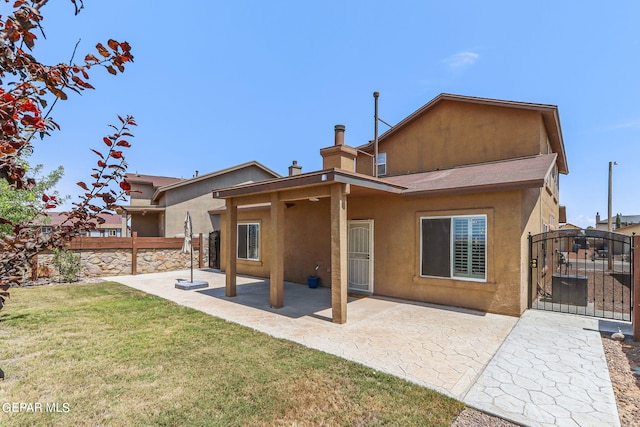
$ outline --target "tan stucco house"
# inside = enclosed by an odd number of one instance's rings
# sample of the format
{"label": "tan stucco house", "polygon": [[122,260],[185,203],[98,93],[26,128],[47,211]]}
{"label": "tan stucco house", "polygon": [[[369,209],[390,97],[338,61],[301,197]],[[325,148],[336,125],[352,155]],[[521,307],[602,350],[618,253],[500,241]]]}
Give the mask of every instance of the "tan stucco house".
{"label": "tan stucco house", "polygon": [[236,273],[270,277],[270,305],[281,308],[285,301],[283,281],[305,283],[309,275],[318,274],[322,286],[331,287],[333,322],[347,322],[347,293],[355,292],[463,307],[489,312],[518,316],[528,307],[528,235],[557,228],[564,211],[559,204],[559,174],[569,173],[557,106],[440,94],[379,137],[377,168],[373,164],[374,143],[354,147],[345,144],[345,126],[336,125],[334,145],[320,150],[323,161],[323,170],[214,190],[213,197],[226,200],[226,206],[217,210],[222,216],[222,257],[226,272],[226,295],[236,296]]}
{"label": "tan stucco house", "polygon": [[132,185],[130,204],[121,208],[130,219],[132,232],[137,232],[139,237],[167,237],[184,236],[184,221],[188,210],[192,220],[194,234],[202,233],[206,236],[211,232],[220,228],[218,216],[210,214],[210,210],[224,205],[224,200],[211,200],[211,190],[223,186],[232,186],[240,184],[247,184],[280,177],[281,176],[256,161],[252,161],[221,170],[201,175],[197,173],[193,177],[188,179],[130,173],[124,178]]}

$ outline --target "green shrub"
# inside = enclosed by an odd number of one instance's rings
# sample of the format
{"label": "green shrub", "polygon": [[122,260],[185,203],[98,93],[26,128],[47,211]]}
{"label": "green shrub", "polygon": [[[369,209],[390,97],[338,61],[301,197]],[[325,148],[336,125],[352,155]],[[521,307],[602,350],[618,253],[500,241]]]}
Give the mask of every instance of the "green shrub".
{"label": "green shrub", "polygon": [[53,249],[54,256],[53,263],[57,268],[60,275],[66,282],[72,282],[77,280],[79,272],[81,271],[80,256],[75,254],[69,250]]}

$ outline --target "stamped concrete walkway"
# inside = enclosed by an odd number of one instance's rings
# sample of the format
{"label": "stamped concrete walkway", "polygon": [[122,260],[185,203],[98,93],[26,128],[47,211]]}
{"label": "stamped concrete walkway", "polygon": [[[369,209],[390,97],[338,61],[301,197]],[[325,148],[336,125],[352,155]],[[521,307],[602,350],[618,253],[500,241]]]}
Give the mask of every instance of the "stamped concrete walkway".
{"label": "stamped concrete walkway", "polygon": [[268,281],[238,276],[237,297],[224,297],[224,274],[207,270],[195,270],[193,279],[209,281],[209,288],[189,291],[175,289],[176,279],[189,279],[190,272],[184,271],[108,278],[120,283],[230,321],[348,359],[438,391],[460,400],[473,407],[525,425],[536,426],[619,426],[617,410],[598,329],[604,326],[596,320],[554,313],[528,311],[520,319],[468,310],[375,297],[349,298],[347,325],[331,324],[330,291],[326,288],[311,289],[302,285],[285,283],[285,308],[270,309]]}

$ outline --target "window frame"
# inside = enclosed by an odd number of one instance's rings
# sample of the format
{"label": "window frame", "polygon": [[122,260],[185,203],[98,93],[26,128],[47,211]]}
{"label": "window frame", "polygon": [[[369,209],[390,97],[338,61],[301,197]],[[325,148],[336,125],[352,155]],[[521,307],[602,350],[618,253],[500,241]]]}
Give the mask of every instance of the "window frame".
{"label": "window frame", "polygon": [[[387,175],[387,153],[385,152],[379,152],[376,160],[377,176],[383,176]],[[381,173],[380,171],[381,165],[384,169],[384,172]],[[381,158],[385,159],[383,160],[385,161],[381,161]]]}
{"label": "window frame", "polygon": [[[488,237],[489,233],[488,226],[489,223],[487,214],[470,214],[466,215],[451,215],[429,216],[420,216],[420,233],[419,240],[420,244],[419,273],[420,277],[441,279],[448,280],[455,280],[477,282],[484,283],[488,283]],[[465,218],[470,220],[473,218],[482,219],[484,228],[483,233],[484,238],[483,253],[483,263],[484,265],[482,277],[472,275],[468,276],[460,274],[456,275],[455,268],[455,257],[456,253],[455,240],[455,219],[463,219]],[[425,220],[442,220],[446,218],[449,222],[448,237],[449,250],[448,267],[449,276],[443,276],[424,274],[423,266],[424,258],[424,234],[423,229]],[[469,227],[467,234],[468,241],[472,241],[473,231],[472,227]],[[473,247],[467,247],[467,251],[473,258]]]}
{"label": "window frame", "polygon": [[[243,261],[260,261],[260,222],[243,222],[237,224],[237,238],[236,259]],[[251,236],[250,229],[251,225],[256,227],[256,235],[255,247],[256,258],[250,257],[250,243]],[[246,227],[246,241],[244,242],[245,248],[246,258],[240,256],[241,241],[240,237],[241,235],[240,231],[240,227]]]}

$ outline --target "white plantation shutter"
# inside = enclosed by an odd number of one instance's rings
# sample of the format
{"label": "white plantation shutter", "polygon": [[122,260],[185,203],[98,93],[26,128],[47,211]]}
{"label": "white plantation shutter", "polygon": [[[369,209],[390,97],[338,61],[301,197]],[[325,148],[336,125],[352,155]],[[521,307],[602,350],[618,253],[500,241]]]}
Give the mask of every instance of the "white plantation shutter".
{"label": "white plantation shutter", "polygon": [[259,224],[248,224],[248,236],[247,245],[248,259],[257,260],[259,259]]}
{"label": "white plantation shutter", "polygon": [[472,240],[471,251],[472,255],[471,270],[471,274],[475,277],[484,279],[486,276],[486,221],[484,217],[471,218],[472,232]]}
{"label": "white plantation shutter", "polygon": [[484,279],[486,270],[486,221],[484,217],[462,217],[458,218],[453,218],[453,276],[458,277],[465,277],[479,279]]}

